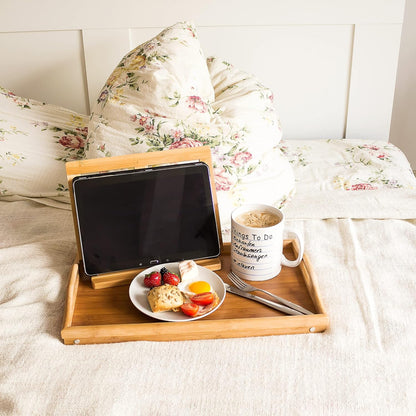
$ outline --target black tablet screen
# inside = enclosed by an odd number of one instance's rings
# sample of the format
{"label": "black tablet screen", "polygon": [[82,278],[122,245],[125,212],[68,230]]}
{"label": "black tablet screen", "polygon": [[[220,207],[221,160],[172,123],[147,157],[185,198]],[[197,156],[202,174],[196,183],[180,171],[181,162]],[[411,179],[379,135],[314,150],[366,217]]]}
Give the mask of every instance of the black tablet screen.
{"label": "black tablet screen", "polygon": [[147,169],[74,177],[73,184],[74,195],[85,273],[89,275],[143,267],[165,262],[214,257],[219,255],[219,240],[211,192],[208,166],[203,163],[194,163]]}

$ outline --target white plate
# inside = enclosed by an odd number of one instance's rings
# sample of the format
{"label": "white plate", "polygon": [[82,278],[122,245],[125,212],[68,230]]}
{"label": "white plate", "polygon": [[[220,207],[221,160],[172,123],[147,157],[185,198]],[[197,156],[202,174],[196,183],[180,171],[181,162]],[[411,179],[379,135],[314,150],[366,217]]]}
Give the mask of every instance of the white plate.
{"label": "white plate", "polygon": [[175,322],[190,321],[200,319],[214,312],[222,303],[225,297],[226,291],[223,281],[217,274],[210,270],[200,266],[198,266],[198,270],[199,274],[197,278],[192,280],[199,280],[206,281],[217,294],[220,300],[218,305],[211,311],[201,316],[194,317],[190,317],[180,312],[167,311],[154,313],[150,307],[147,298],[147,294],[150,289],[145,286],[143,282],[145,275],[153,271],[160,271],[161,267],[165,267],[170,271],[179,275],[179,263],[171,263],[163,264],[151,267],[143,271],[134,278],[130,285],[129,291],[129,295],[133,305],[143,313],[153,318],[164,321]]}

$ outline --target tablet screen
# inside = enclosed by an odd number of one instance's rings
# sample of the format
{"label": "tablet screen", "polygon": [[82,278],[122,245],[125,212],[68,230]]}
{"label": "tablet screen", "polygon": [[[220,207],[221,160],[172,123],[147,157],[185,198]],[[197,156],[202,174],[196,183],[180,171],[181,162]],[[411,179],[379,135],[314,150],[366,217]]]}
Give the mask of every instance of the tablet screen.
{"label": "tablet screen", "polygon": [[190,164],[183,164],[152,168],[81,176],[75,177],[73,181],[74,198],[85,273],[90,276],[98,274],[145,267],[166,262],[215,257],[219,255],[219,239],[210,185],[208,165],[200,162]]}

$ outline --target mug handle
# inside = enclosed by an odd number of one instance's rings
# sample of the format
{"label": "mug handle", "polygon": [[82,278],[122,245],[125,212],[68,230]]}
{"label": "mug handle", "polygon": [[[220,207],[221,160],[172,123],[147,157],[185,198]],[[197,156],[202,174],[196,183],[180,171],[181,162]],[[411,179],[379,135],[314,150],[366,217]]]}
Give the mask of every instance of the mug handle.
{"label": "mug handle", "polygon": [[282,259],[281,264],[285,266],[292,267],[297,267],[301,262],[303,257],[304,251],[304,241],[301,235],[295,231],[293,230],[286,230],[285,228],[285,233],[287,233],[290,237],[291,239],[291,233],[297,241],[298,243],[299,249],[298,258],[295,260],[289,260],[285,257],[283,253],[282,254]]}

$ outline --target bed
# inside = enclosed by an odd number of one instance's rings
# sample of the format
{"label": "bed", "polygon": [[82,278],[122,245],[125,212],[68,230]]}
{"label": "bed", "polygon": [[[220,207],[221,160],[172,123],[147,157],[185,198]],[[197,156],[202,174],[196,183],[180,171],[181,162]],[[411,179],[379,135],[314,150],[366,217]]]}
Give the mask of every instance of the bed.
{"label": "bed", "polygon": [[[408,415],[416,413],[416,320],[416,180],[405,154],[388,139],[403,8],[402,2],[353,2],[343,3],[344,13],[326,2],[317,2],[315,12],[304,2],[297,7],[286,2],[261,2],[236,15],[232,4],[180,2],[170,17],[160,13],[161,1],[147,5],[148,23],[139,27],[133,15],[145,6],[121,2],[130,12],[127,17],[120,6],[111,16],[86,4],[84,13],[75,15],[76,1],[57,7],[48,3],[37,21],[29,19],[31,6],[23,13],[6,1],[4,25],[0,38],[1,53],[13,63],[0,71],[0,167],[0,285],[0,415],[134,415],[207,414],[314,415]],[[305,250],[314,268],[322,300],[331,326],[323,333],[163,342],[146,341],[64,346],[61,335],[69,275],[77,250],[64,166],[66,161],[108,156],[174,144],[192,138],[193,142],[210,137],[214,159],[224,241],[229,240],[228,214],[234,205],[258,198],[258,185],[284,211],[288,224],[304,234]],[[195,58],[204,72],[204,84],[197,84],[198,94],[213,94],[223,117],[210,122],[209,134],[183,135],[187,127],[206,123],[203,103],[198,100],[175,105],[179,98],[171,95],[162,113],[152,109],[159,101],[140,103],[114,135],[112,131],[128,105],[120,105],[118,90],[120,62],[131,66],[130,57],[148,56],[141,46],[167,27],[183,20],[183,16],[197,22],[182,24],[174,37],[186,36],[186,45],[201,39],[195,55],[189,55],[188,69]],[[261,110],[245,114],[254,131],[262,131],[262,145],[246,131],[237,115],[248,108],[236,98],[235,90],[262,98],[248,107]],[[234,160],[235,176],[226,176],[224,157],[229,141],[214,141],[244,130],[247,141],[226,160]],[[248,181],[238,168],[260,158],[273,148],[271,160],[264,160],[266,168]],[[174,130],[172,141],[159,144],[152,129],[161,113],[166,131]],[[40,56],[39,51],[49,49],[48,56],[33,60],[32,71],[23,71],[23,48],[30,57]],[[97,110],[109,93],[114,93],[111,106]],[[292,67],[269,68],[281,59],[288,59]],[[189,74],[183,74],[174,81],[183,86]],[[273,92],[279,112],[269,103]],[[276,57],[263,52],[277,47]],[[230,193],[238,185],[247,192]],[[260,42],[264,42],[259,49],[246,47]],[[140,54],[129,54],[140,44]],[[135,60],[139,72],[144,62]],[[312,35],[316,47],[310,53]],[[91,135],[98,125],[102,133]],[[382,68],[374,77],[373,67]],[[246,159],[254,145],[252,159]],[[64,57],[72,62],[69,70]]]}

